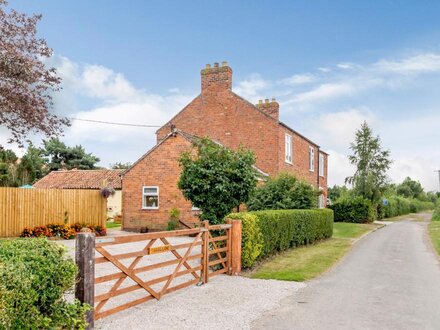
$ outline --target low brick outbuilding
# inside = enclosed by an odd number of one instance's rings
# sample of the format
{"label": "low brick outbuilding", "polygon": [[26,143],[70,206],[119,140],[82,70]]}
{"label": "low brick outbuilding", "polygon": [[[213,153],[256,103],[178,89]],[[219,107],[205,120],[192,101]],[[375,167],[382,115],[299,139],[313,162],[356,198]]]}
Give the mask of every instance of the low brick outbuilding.
{"label": "low brick outbuilding", "polygon": [[[124,229],[138,229],[142,227],[153,229],[163,229],[168,222],[170,210],[175,207],[180,210],[182,220],[189,222],[197,221],[196,210],[193,210],[190,202],[185,200],[177,185],[180,172],[178,161],[180,154],[191,146],[191,136],[207,136],[227,147],[236,149],[241,145],[254,151],[257,159],[256,165],[262,171],[272,176],[282,172],[290,173],[307,181],[322,192],[318,202],[320,207],[326,207],[327,188],[328,156],[318,145],[279,120],[279,103],[274,99],[261,100],[255,105],[232,92],[232,70],[224,61],[220,66],[217,62],[212,68],[209,64],[201,72],[201,93],[174,117],[157,131],[157,145],[143,156],[124,174],[122,180]],[[176,134],[176,128],[180,133]]]}

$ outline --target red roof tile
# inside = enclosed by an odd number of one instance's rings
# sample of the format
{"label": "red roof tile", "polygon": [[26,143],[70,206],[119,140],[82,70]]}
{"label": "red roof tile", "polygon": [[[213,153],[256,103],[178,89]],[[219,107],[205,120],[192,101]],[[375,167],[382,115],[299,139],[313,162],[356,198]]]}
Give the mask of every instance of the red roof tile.
{"label": "red roof tile", "polygon": [[125,170],[116,169],[118,170],[109,170],[71,170],[70,171],[64,170],[50,172],[50,173],[35,183],[32,187],[38,188],[49,189],[99,189],[108,186],[112,187],[115,189],[121,189],[122,186],[120,174]]}

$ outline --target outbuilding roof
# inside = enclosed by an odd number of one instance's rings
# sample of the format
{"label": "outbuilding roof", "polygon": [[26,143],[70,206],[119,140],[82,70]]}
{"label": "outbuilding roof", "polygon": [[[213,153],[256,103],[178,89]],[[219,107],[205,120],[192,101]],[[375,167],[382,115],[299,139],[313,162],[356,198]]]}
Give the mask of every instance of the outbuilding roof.
{"label": "outbuilding roof", "polygon": [[104,169],[102,170],[65,170],[53,171],[38,181],[33,186],[34,188],[49,189],[100,189],[104,187],[111,187],[115,189],[122,189],[121,175],[124,170],[122,169]]}

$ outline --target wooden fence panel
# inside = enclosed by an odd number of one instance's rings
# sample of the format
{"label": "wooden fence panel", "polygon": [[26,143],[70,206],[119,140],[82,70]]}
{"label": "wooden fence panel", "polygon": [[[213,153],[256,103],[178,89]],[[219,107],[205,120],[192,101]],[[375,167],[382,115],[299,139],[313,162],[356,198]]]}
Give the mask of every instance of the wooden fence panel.
{"label": "wooden fence panel", "polygon": [[105,222],[107,214],[107,203],[105,199],[98,190],[55,189],[32,189],[20,188],[0,187],[0,237],[8,237],[19,236],[25,227],[32,227],[46,225],[50,223],[63,223],[67,217],[67,224],[82,223],[105,226]]}

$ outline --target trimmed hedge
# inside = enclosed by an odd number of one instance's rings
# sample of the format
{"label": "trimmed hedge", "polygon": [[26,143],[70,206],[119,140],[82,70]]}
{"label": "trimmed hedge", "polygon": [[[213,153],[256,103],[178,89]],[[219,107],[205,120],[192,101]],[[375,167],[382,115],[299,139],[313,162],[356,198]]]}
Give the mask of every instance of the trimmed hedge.
{"label": "trimmed hedge", "polygon": [[430,202],[424,202],[419,200],[406,198],[399,196],[392,196],[387,198],[388,204],[381,207],[381,217],[387,218],[413,213],[434,209],[434,203]]}
{"label": "trimmed hedge", "polygon": [[375,209],[368,200],[361,197],[355,197],[353,198],[341,199],[329,206],[334,212],[334,222],[342,222],[365,223],[374,221],[377,217]]}
{"label": "trimmed hedge", "polygon": [[[248,242],[258,241],[258,230],[262,235],[262,246],[261,253],[257,256],[248,259],[246,253],[242,254],[242,263],[244,267],[250,267],[257,260],[265,257],[273,253],[306,244],[310,244],[323,239],[331,237],[333,233],[333,211],[328,209],[315,209],[311,210],[270,210],[249,212],[250,215],[256,216],[257,220],[242,223],[243,228],[242,233],[242,246]],[[235,213],[227,216],[227,218],[236,219],[243,219],[243,213]],[[248,226],[253,225],[253,222],[257,224],[258,229],[249,230]],[[253,238],[247,237],[251,234]]]}
{"label": "trimmed hedge", "polygon": [[36,239],[17,239],[0,241],[0,329],[82,329],[86,328],[85,313],[90,307],[79,302],[68,303],[64,298],[64,294],[73,287],[75,282],[76,266],[73,260],[67,256],[67,248],[44,239],[38,238]]}

